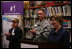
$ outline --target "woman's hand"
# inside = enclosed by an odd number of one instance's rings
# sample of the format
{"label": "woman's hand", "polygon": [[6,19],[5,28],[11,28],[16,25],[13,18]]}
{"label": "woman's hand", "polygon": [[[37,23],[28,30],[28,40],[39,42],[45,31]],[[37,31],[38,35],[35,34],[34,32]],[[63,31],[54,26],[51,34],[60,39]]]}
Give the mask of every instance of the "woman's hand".
{"label": "woman's hand", "polygon": [[10,36],[11,34],[10,33],[6,33],[5,36]]}

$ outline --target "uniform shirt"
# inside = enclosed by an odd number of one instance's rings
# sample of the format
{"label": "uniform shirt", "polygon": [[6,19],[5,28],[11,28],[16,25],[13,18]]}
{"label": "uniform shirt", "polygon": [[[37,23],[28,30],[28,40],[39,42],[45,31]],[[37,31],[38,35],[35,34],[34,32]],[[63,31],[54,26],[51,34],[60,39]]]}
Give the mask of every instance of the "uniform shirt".
{"label": "uniform shirt", "polygon": [[47,38],[50,32],[52,27],[51,26],[51,25],[48,21],[45,20],[39,21],[35,24],[36,25],[32,27],[36,30],[36,34],[33,36],[35,37],[33,41],[43,42],[47,41]]}

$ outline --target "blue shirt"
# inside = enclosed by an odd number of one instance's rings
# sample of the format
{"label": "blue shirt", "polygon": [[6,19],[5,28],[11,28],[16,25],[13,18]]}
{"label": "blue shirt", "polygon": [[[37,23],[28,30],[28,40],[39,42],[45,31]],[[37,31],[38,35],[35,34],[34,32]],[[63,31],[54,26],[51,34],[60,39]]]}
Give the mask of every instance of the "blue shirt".
{"label": "blue shirt", "polygon": [[57,43],[64,43],[68,48],[69,46],[69,32],[65,29],[62,27],[58,30],[60,31],[55,32],[55,28],[54,30],[53,28],[49,36],[48,37],[48,42]]}

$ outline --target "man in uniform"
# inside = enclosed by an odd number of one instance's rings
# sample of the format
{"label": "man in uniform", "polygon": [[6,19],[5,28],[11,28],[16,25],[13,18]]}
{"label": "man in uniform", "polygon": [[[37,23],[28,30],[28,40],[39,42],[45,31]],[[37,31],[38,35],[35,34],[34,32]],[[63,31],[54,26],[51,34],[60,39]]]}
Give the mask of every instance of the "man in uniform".
{"label": "man in uniform", "polygon": [[33,41],[38,42],[47,42],[47,39],[52,27],[51,26],[51,25],[48,21],[44,20],[45,12],[45,10],[43,9],[39,9],[38,12],[38,19],[39,19],[37,23],[31,28],[33,29],[29,31],[33,34]]}

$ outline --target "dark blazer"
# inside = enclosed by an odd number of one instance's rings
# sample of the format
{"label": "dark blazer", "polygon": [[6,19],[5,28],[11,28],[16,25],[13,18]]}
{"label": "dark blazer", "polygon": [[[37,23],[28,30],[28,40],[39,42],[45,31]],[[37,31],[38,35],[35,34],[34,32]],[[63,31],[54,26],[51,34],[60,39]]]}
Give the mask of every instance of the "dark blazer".
{"label": "dark blazer", "polygon": [[48,42],[55,43],[60,43],[61,45],[61,43],[65,45],[67,47],[69,47],[69,33],[66,29],[65,30],[62,26],[59,31],[55,32],[55,29],[53,29],[48,37]]}
{"label": "dark blazer", "polygon": [[15,35],[12,35],[12,31],[13,29],[12,27],[9,31],[10,34],[11,32],[11,36],[10,36],[5,39],[9,40],[9,48],[20,48],[20,41],[19,41],[22,37],[22,31],[18,26],[14,31]]}

